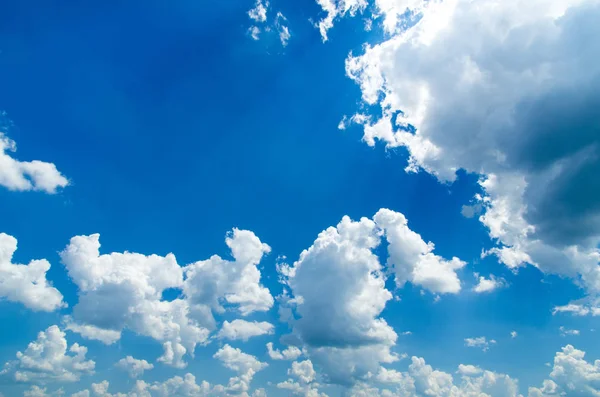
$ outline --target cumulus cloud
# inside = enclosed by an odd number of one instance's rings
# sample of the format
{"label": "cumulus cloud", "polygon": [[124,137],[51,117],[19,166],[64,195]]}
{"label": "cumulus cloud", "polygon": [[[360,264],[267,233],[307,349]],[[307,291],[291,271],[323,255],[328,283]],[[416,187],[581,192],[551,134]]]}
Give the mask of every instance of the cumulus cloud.
{"label": "cumulus cloud", "polygon": [[86,359],[87,348],[76,343],[68,347],[65,333],[60,330],[58,326],[54,325],[38,333],[36,341],[31,342],[24,352],[17,352],[16,360],[5,363],[5,367],[0,373],[5,374],[12,374],[17,382],[32,382],[36,383],[57,382],[73,382],[78,381],[82,375],[94,373],[95,361]]}
{"label": "cumulus cloud", "polygon": [[419,16],[418,21],[393,32],[380,44],[366,47],[361,55],[348,57],[346,73],[361,86],[364,103],[378,106],[381,115],[353,117],[353,121],[364,125],[364,141],[371,146],[380,140],[390,147],[405,147],[410,153],[407,171],[425,170],[445,182],[454,180],[459,169],[482,175],[480,201],[483,211],[479,218],[499,246],[487,252],[512,268],[532,263],[543,271],[576,278],[594,295],[600,291],[599,243],[600,239],[600,208],[598,175],[600,160],[597,151],[600,136],[597,132],[598,114],[594,111],[600,102],[600,66],[589,57],[600,50],[598,41],[585,39],[599,34],[600,7],[595,0],[528,1],[520,0],[471,2],[467,0],[406,2]]}
{"label": "cumulus cloud", "polygon": [[529,388],[529,397],[543,397],[567,395],[593,397],[600,395],[600,360],[597,360],[593,363],[588,363],[585,359],[585,352],[580,350],[575,349],[572,345],[566,345],[561,351],[556,353],[554,360],[552,372],[550,374],[551,380],[544,380],[542,388]]}
{"label": "cumulus cloud", "polygon": [[254,356],[244,353],[240,349],[231,347],[231,346],[227,344],[217,351],[213,357],[221,361],[223,365],[227,368],[237,372],[238,376],[230,378],[229,383],[224,389],[233,394],[238,394],[247,393],[250,387],[250,384],[255,374],[268,366],[268,364],[260,361]]}
{"label": "cumulus cloud", "polygon": [[298,348],[294,346],[290,346],[282,351],[273,348],[273,343],[269,341],[266,345],[269,357],[273,360],[294,360],[302,355],[302,351]]}
{"label": "cumulus cloud", "polygon": [[475,276],[478,277],[478,284],[472,290],[477,293],[482,293],[491,292],[506,285],[505,279],[497,278],[493,275],[490,275],[490,278],[488,279],[475,273]]}
{"label": "cumulus cloud", "polygon": [[410,282],[437,293],[457,293],[460,289],[460,282],[456,273],[465,264],[457,258],[446,260],[433,253],[434,245],[423,241],[422,237],[408,228],[406,219],[402,214],[382,208],[372,219],[364,218],[354,222],[347,216],[335,227],[331,227],[321,232],[311,247],[304,251],[293,265],[279,264],[278,270],[283,283],[289,288],[290,295],[283,295],[279,305],[292,309],[287,319],[293,327],[293,333],[286,338],[292,344],[305,347],[311,360],[321,367],[328,380],[337,383],[351,383],[377,371],[381,363],[389,363],[398,360],[398,355],[390,351],[395,344],[398,334],[379,316],[393,295],[385,287],[385,276],[378,257],[374,251],[385,237],[388,243],[388,268],[393,271],[398,287]]}
{"label": "cumulus cloud", "polygon": [[[226,242],[232,253],[234,261],[225,260],[216,255],[207,260],[180,267],[173,254],[162,256],[126,252],[120,253],[100,254],[99,234],[73,237],[70,243],[60,255],[72,280],[79,288],[79,300],[71,316],[64,319],[68,329],[79,333],[86,338],[97,339],[109,345],[119,339],[123,329],[127,329],[163,343],[164,353],[158,361],[181,368],[186,366],[185,354],[192,356],[197,345],[209,343],[209,333],[217,326],[212,312],[224,313],[223,303],[245,316],[256,311],[267,311],[273,304],[273,299],[268,290],[260,284],[260,272],[257,267],[263,255],[270,251],[270,247],[262,242],[250,231],[235,229],[226,238]],[[162,300],[163,292],[171,288],[182,289],[182,297],[169,301]]]}
{"label": "cumulus cloud", "polygon": [[16,152],[16,143],[0,131],[0,185],[14,191],[42,191],[51,194],[56,193],[58,189],[66,187],[69,183],[68,179],[61,174],[53,163],[49,163],[36,160],[32,161],[19,161],[10,156],[7,152]]}
{"label": "cumulus cloud", "polygon": [[374,217],[375,223],[385,231],[385,236],[389,244],[388,249],[389,254],[388,266],[394,269],[396,285],[401,288],[407,281],[420,286],[434,293],[456,293],[460,291],[461,284],[456,271],[464,267],[466,263],[455,257],[449,261],[433,253],[435,245],[431,242],[425,242],[420,235],[411,230],[408,226],[408,222],[403,214],[386,209],[380,209]]}
{"label": "cumulus cloud", "polygon": [[388,388],[381,390],[374,386],[365,383],[354,385],[349,394],[354,397],[404,397],[413,396],[444,397],[469,397],[480,396],[509,397],[521,397],[518,393],[518,382],[507,375],[485,370],[469,365],[459,365],[458,371],[461,380],[456,381],[451,374],[436,370],[426,363],[423,358],[412,357],[407,373],[389,370],[385,377],[377,376],[379,382],[385,383]]}
{"label": "cumulus cloud", "polygon": [[385,287],[385,282],[379,260],[372,250],[379,245],[381,232],[372,220],[364,218],[356,222],[345,216],[336,227],[331,227],[320,233],[311,247],[303,251],[292,267],[281,266],[279,270],[294,298],[289,300],[299,318],[291,320],[294,331],[292,336],[307,347],[311,358],[323,367],[324,373],[336,382],[347,382],[358,376],[364,376],[370,370],[374,371],[381,362],[391,362],[397,359],[389,350],[395,343],[397,334],[379,315],[392,295]]}
{"label": "cumulus cloud", "polygon": [[289,368],[288,373],[292,378],[277,384],[278,388],[290,391],[293,395],[309,397],[327,397],[325,393],[320,393],[318,389],[319,385],[315,380],[316,378],[316,373],[310,360],[305,360],[301,362],[293,362],[290,369]]}
{"label": "cumulus cloud", "polygon": [[469,347],[480,348],[485,352],[485,351],[489,350],[490,345],[496,344],[496,341],[492,339],[488,341],[485,337],[481,336],[483,337],[467,338],[464,339],[465,343],[465,346]]}
{"label": "cumulus cloud", "polygon": [[273,334],[274,330],[274,326],[267,322],[259,322],[255,321],[253,322],[237,319],[231,322],[225,321],[222,326],[222,327],[217,336],[219,339],[240,340],[246,341],[250,338],[258,336]]}
{"label": "cumulus cloud", "polygon": [[24,391],[23,396],[24,397],[43,397],[62,396],[65,392],[61,389],[56,390],[53,392],[48,392],[46,387],[40,387],[36,385],[32,385],[29,389]]}
{"label": "cumulus cloud", "polygon": [[17,247],[17,239],[4,233],[0,233],[0,299],[5,299],[23,304],[28,308],[37,311],[53,311],[66,306],[63,300],[62,294],[47,280],[46,275],[51,266],[49,262],[44,259],[31,261],[28,265],[16,264],[12,264],[12,259]]}
{"label": "cumulus cloud", "polygon": [[145,371],[150,370],[154,368],[153,364],[152,364],[145,360],[136,359],[131,356],[127,356],[116,363],[115,366],[120,369],[127,372],[131,378],[136,378],[142,375]]}

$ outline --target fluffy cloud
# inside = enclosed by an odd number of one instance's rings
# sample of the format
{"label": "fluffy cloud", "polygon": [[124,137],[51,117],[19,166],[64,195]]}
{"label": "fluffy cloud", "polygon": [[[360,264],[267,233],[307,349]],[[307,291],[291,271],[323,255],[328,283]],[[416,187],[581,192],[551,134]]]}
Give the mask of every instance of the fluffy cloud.
{"label": "fluffy cloud", "polygon": [[228,392],[234,394],[240,394],[247,393],[250,387],[250,384],[255,374],[268,366],[268,364],[261,362],[255,357],[245,353],[238,349],[227,344],[217,351],[213,357],[221,361],[225,367],[237,372],[238,376],[230,378],[229,382],[225,389]]}
{"label": "fluffy cloud", "polygon": [[116,367],[121,369],[127,372],[131,378],[136,378],[143,375],[144,371],[153,369],[155,367],[145,360],[136,359],[131,356],[127,356],[127,357],[120,360],[115,364]]}
{"label": "fluffy cloud", "polygon": [[225,321],[222,326],[222,327],[217,336],[219,339],[240,340],[246,341],[250,338],[258,336],[272,334],[274,331],[274,326],[267,322],[259,322],[255,321],[253,322],[237,319],[231,322]]}
{"label": "fluffy cloud", "polygon": [[472,290],[477,293],[482,293],[491,292],[495,290],[504,286],[506,282],[502,279],[497,279],[494,275],[490,275],[489,280],[482,276],[478,276],[476,272],[475,276],[478,277],[478,284]]}
{"label": "fluffy cloud", "polygon": [[3,298],[13,302],[18,302],[33,310],[40,311],[53,311],[65,306],[62,294],[55,288],[51,284],[46,278],[46,274],[52,265],[45,259],[31,261],[29,265],[13,264],[12,259],[17,247],[17,240],[13,237],[4,233],[0,233],[0,299]]}
{"label": "fluffy cloud", "polygon": [[36,385],[32,385],[28,390],[24,391],[23,396],[24,397],[45,397],[58,396],[62,396],[64,393],[62,389],[59,389],[51,393],[47,392],[47,388],[42,388]]}
{"label": "fluffy cloud", "polygon": [[384,230],[386,238],[389,244],[388,249],[389,254],[388,266],[394,269],[396,278],[396,285],[401,288],[407,281],[425,288],[434,293],[456,293],[460,291],[461,285],[456,271],[464,267],[466,263],[455,257],[448,261],[433,253],[434,244],[430,242],[426,243],[421,236],[408,228],[408,222],[403,214],[386,209],[380,209],[374,217],[376,224]]}
{"label": "fluffy cloud", "polygon": [[396,358],[389,350],[394,345],[397,337],[396,333],[379,315],[392,295],[386,288],[379,261],[373,250],[379,244],[381,232],[373,221],[366,218],[356,222],[345,216],[336,227],[331,227],[320,233],[311,247],[301,253],[300,257],[292,267],[284,266],[279,268],[294,297],[290,302],[299,318],[292,321],[294,332],[291,339],[296,338],[307,347],[311,358],[324,368],[324,373],[336,382],[347,382],[378,367],[379,362],[393,362]]}
{"label": "fluffy cloud", "polygon": [[273,343],[269,341],[266,345],[269,357],[274,360],[294,360],[302,355],[302,351],[298,348],[294,346],[290,346],[282,351],[273,348]]}
{"label": "fluffy cloud", "polygon": [[481,174],[483,214],[479,218],[499,246],[489,252],[511,268],[530,263],[545,271],[579,279],[589,291],[595,294],[600,290],[599,252],[597,248],[600,238],[600,205],[597,174],[600,169],[600,158],[596,153],[600,136],[597,132],[598,114],[594,111],[600,102],[600,66],[590,55],[600,51],[600,43],[587,39],[600,34],[600,7],[595,0],[528,1],[524,0],[437,1],[405,2],[421,15],[419,21],[392,32],[380,45],[367,46],[362,55],[348,57],[346,73],[360,85],[365,103],[379,106],[381,117],[360,115],[351,119],[364,126],[364,141],[373,146],[378,139],[390,147],[404,146],[410,153],[407,171],[425,170],[443,181],[454,181],[458,169]]}
{"label": "fluffy cloud", "polygon": [[550,374],[551,380],[545,380],[543,384],[542,388],[529,388],[529,397],[539,397],[569,395],[585,397],[596,397],[600,395],[600,360],[596,360],[593,364],[585,361],[585,352],[576,349],[571,345],[566,345],[561,351],[556,353],[554,360],[553,370]]}
{"label": "fluffy cloud", "polygon": [[53,382],[74,382],[79,380],[81,375],[94,373],[95,362],[86,358],[87,348],[76,343],[68,347],[65,333],[60,330],[57,325],[53,325],[38,334],[36,341],[30,343],[24,352],[17,352],[16,360],[6,363],[2,374],[13,374],[16,381],[21,382],[34,382],[38,383]]}
{"label": "fluffy cloud", "polygon": [[461,375],[472,376],[480,374],[482,371],[479,367],[471,365],[467,365],[459,364],[457,372],[461,374]]}
{"label": "fluffy cloud", "polygon": [[42,191],[52,194],[56,193],[57,189],[65,187],[69,184],[69,180],[61,174],[53,163],[49,163],[36,160],[32,161],[19,161],[11,157],[7,152],[16,152],[16,143],[7,137],[0,130],[0,185],[15,191],[31,191],[29,190]]}
{"label": "fluffy cloud", "polygon": [[481,348],[484,352],[488,350],[489,350],[490,345],[496,344],[496,341],[492,339],[488,341],[485,337],[477,337],[473,338],[465,338],[465,346],[470,347]]}
{"label": "fluffy cloud", "polygon": [[232,233],[227,236],[226,243],[230,249],[235,260],[229,261],[223,259],[216,255],[207,260],[194,263],[185,267],[186,280],[183,286],[183,291],[192,304],[207,306],[219,313],[224,311],[222,302],[236,306],[238,311],[244,316],[257,311],[267,311],[273,306],[274,300],[268,289],[260,284],[261,273],[257,267],[263,256],[271,251],[270,247],[262,242],[253,232],[234,228]]}
{"label": "fluffy cloud", "polygon": [[374,251],[385,236],[388,243],[388,257],[387,266],[392,270],[399,288],[408,281],[436,293],[454,293],[460,291],[460,283],[456,271],[465,264],[457,258],[448,261],[433,253],[434,245],[423,241],[422,237],[408,228],[406,219],[402,214],[382,208],[372,219],[364,218],[355,222],[345,216],[338,225],[321,232],[311,247],[302,252],[298,260],[291,266],[283,264],[278,267],[283,282],[289,288],[291,295],[284,295],[281,304],[289,306],[295,314],[287,318],[293,327],[293,334],[287,337],[290,343],[306,347],[310,358],[321,367],[328,380],[338,383],[351,383],[377,371],[381,363],[389,363],[397,360],[398,356],[389,350],[396,343],[397,334],[380,315],[392,295],[385,287],[385,279],[379,259]]}
{"label": "fluffy cloud", "polygon": [[293,362],[291,367],[288,371],[288,375],[297,380],[291,379],[278,383],[277,387],[281,389],[288,390],[294,395],[309,397],[327,397],[325,393],[320,393],[318,389],[319,385],[315,380],[316,378],[316,373],[310,360],[305,360],[301,362]]}
{"label": "fluffy cloud", "polygon": [[[172,254],[161,256],[126,252],[120,253],[100,254],[99,234],[73,237],[60,256],[71,278],[79,288],[79,302],[74,308],[72,316],[65,319],[67,328],[88,338],[96,339],[108,344],[113,343],[120,338],[121,331],[126,328],[164,343],[164,354],[158,361],[181,368],[186,366],[184,359],[186,354],[193,356],[196,345],[208,343],[210,331],[216,327],[212,312],[224,313],[224,302],[244,315],[267,310],[273,305],[273,299],[268,290],[260,284],[260,272],[257,267],[263,255],[270,251],[270,247],[262,242],[250,231],[234,229],[226,238],[226,242],[232,253],[234,261],[225,260],[216,255],[207,260],[193,263],[181,268]],[[163,292],[171,287],[183,290],[183,297],[170,301],[162,300]]]}
{"label": "fluffy cloud", "polygon": [[255,7],[248,11],[248,16],[253,20],[256,22],[265,22],[267,19],[267,9],[269,5],[267,1],[264,5],[262,1],[263,0],[257,0],[255,6]]}
{"label": "fluffy cloud", "polygon": [[519,397],[517,381],[506,375],[484,370],[470,365],[460,365],[457,372],[461,375],[459,383],[455,381],[452,375],[432,368],[423,358],[412,357],[412,362],[409,366],[408,372],[400,372],[392,370],[383,370],[386,376],[378,375],[376,380],[381,383],[385,383],[388,388],[380,390],[372,385],[364,383],[356,385],[349,393],[351,397],[373,397],[377,396],[386,397],[489,397]]}

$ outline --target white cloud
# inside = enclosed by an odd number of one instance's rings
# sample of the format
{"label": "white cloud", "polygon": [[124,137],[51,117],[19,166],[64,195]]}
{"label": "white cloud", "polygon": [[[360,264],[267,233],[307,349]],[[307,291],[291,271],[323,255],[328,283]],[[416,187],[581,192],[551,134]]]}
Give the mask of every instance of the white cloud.
{"label": "white cloud", "polygon": [[476,366],[459,364],[457,373],[458,372],[462,375],[470,376],[474,376],[479,374],[482,373],[482,369]]}
{"label": "white cloud", "polygon": [[477,293],[482,293],[491,292],[497,289],[503,287],[507,283],[502,279],[497,279],[494,275],[490,275],[489,280],[482,276],[480,276],[476,273],[475,275],[479,280],[477,285],[472,290]]}
{"label": "white cloud", "polygon": [[248,392],[252,380],[255,374],[268,366],[268,364],[260,361],[254,356],[244,353],[240,349],[231,347],[230,345],[226,344],[218,351],[217,351],[213,357],[221,361],[225,367],[237,372],[238,376],[230,378],[229,382],[225,389],[229,392],[235,394],[239,394]]}
{"label": "white cloud", "polygon": [[225,321],[222,326],[222,327],[217,336],[219,339],[240,340],[246,341],[250,338],[258,336],[274,334],[274,326],[267,322],[259,322],[255,321],[253,322],[237,319],[231,322]]}
{"label": "white cloud", "polygon": [[53,392],[49,392],[48,393],[47,388],[43,388],[36,385],[32,385],[29,389],[24,391],[23,396],[24,397],[45,397],[58,396],[62,396],[64,393],[62,389],[59,389]]}
{"label": "white cloud", "polygon": [[[180,368],[185,367],[184,356],[193,356],[196,345],[208,343],[210,331],[217,327],[212,312],[224,313],[224,302],[245,316],[256,311],[267,311],[273,304],[273,299],[268,290],[260,284],[260,272],[257,267],[263,255],[270,251],[270,247],[262,242],[250,231],[234,229],[225,239],[235,260],[227,261],[215,255],[207,260],[193,263],[182,268],[178,264],[173,254],[162,256],[126,252],[100,255],[99,235],[74,237],[60,256],[75,284],[79,287],[79,302],[74,308],[72,316],[65,319],[67,328],[87,338],[96,339],[110,345],[119,339],[122,330],[127,328],[139,334],[153,338],[163,344],[164,354],[158,361]],[[170,288],[182,289],[183,296],[171,301],[162,300],[163,291]]]}
{"label": "white cloud", "polygon": [[464,267],[466,263],[455,257],[449,261],[433,253],[435,245],[431,242],[426,243],[421,236],[408,228],[408,222],[403,214],[386,209],[380,209],[374,217],[376,224],[384,230],[386,238],[389,244],[388,249],[389,254],[388,266],[394,269],[397,287],[402,287],[407,281],[425,288],[434,293],[456,293],[460,291],[461,284],[456,271]]}
{"label": "white cloud", "polygon": [[336,19],[347,15],[351,15],[353,16],[362,11],[366,8],[368,4],[366,0],[315,0],[326,14],[327,15],[316,24],[320,31],[323,41],[328,41],[328,35],[327,37],[328,30],[332,28]]}
{"label": "white cloud", "polygon": [[120,360],[115,364],[116,367],[121,369],[127,372],[131,378],[136,378],[142,375],[145,371],[150,370],[154,368],[153,364],[152,364],[145,360],[136,359],[131,356],[127,356],[127,357]]}
{"label": "white cloud", "polygon": [[248,32],[250,35],[254,40],[259,40],[260,38],[261,29],[260,28],[256,26],[253,26],[249,28]]}
{"label": "white cloud", "polygon": [[276,32],[283,47],[287,46],[291,35],[289,28],[287,25],[287,19],[281,12],[277,12],[272,23],[268,23],[268,18],[267,13],[270,5],[268,1],[257,0],[254,8],[248,11],[248,15],[251,20],[261,26],[264,28],[262,28],[256,25],[251,26],[248,30],[249,35],[255,40],[260,40],[262,33]]}
{"label": "white cloud", "polygon": [[66,306],[63,300],[62,294],[46,279],[46,275],[51,266],[46,259],[30,261],[29,265],[13,264],[12,259],[17,247],[17,240],[13,237],[4,233],[0,233],[0,299],[4,298],[10,301],[21,303],[30,309],[37,311],[53,311]]}
{"label": "white cloud", "polygon": [[553,310],[553,315],[556,315],[558,313],[569,313],[578,316],[585,316],[589,315],[596,316],[600,315],[600,299],[596,298],[589,297],[582,300],[572,302],[566,305],[554,307]]}
{"label": "white cloud", "polygon": [[0,130],[0,184],[10,190],[19,191],[42,191],[51,194],[56,193],[58,188],[65,188],[70,182],[57,169],[55,164],[36,160],[32,161],[19,161],[11,157],[7,152],[16,152],[16,143],[10,139]]}
{"label": "white cloud", "polygon": [[282,351],[276,350],[278,349],[273,349],[273,343],[269,341],[266,345],[269,357],[274,360],[294,360],[302,355],[302,351],[298,348],[294,346],[290,346]]}
{"label": "white cloud", "polygon": [[267,11],[269,6],[269,2],[268,1],[263,4],[262,0],[257,0],[255,4],[255,7],[248,11],[248,16],[253,20],[256,22],[260,22],[261,23],[266,21],[267,19]]}
{"label": "white cloud", "polygon": [[281,43],[284,47],[287,46],[288,42],[291,37],[291,33],[290,32],[288,26],[284,25],[285,24],[287,20],[284,15],[280,12],[278,12],[276,16],[275,22],[275,26],[277,30],[279,33],[279,38]]}
{"label": "white cloud", "polygon": [[97,340],[107,345],[110,345],[118,341],[121,337],[121,330],[116,330],[104,329],[87,324],[78,324],[74,322],[71,316],[64,316],[63,319],[65,329],[79,334],[86,339]]}
{"label": "white cloud", "polygon": [[563,326],[560,326],[559,328],[560,334],[562,337],[569,336],[578,336],[580,335],[580,331],[575,329],[568,329]]}
{"label": "white cloud", "polygon": [[551,380],[544,380],[542,388],[529,388],[529,397],[543,397],[567,395],[591,397],[595,397],[600,395],[600,360],[596,360],[593,364],[585,361],[585,352],[580,350],[575,349],[572,345],[566,345],[561,351],[556,353],[554,360],[553,369],[550,374]]}
{"label": "white cloud", "polygon": [[41,383],[50,382],[74,382],[79,380],[82,375],[94,373],[95,362],[86,358],[87,348],[76,343],[68,347],[65,333],[60,330],[57,325],[53,325],[38,334],[36,341],[31,342],[24,352],[17,352],[15,360],[6,363],[2,374],[13,374],[16,381]]}
{"label": "white cloud", "polygon": [[291,367],[288,371],[288,375],[294,376],[302,382],[305,383],[310,383],[315,380],[316,373],[310,360],[306,360],[299,362],[293,362]]}
{"label": "white cloud", "polygon": [[518,335],[516,331],[511,331],[510,334],[513,339],[517,337]]}
{"label": "white cloud", "polygon": [[277,386],[280,389],[289,390],[293,395],[309,397],[327,397],[325,393],[320,393],[318,389],[319,385],[316,381],[316,373],[310,360],[305,360],[301,362],[293,362],[290,369],[288,369],[288,375],[289,375],[297,380],[296,382],[291,378],[283,382],[278,383]]}
{"label": "white cloud", "polygon": [[387,238],[389,255],[387,266],[394,271],[397,287],[408,281],[437,293],[457,293],[460,289],[460,283],[456,271],[465,264],[456,257],[449,261],[433,253],[434,245],[423,241],[421,236],[408,229],[406,218],[401,214],[382,208],[372,219],[364,218],[356,222],[345,216],[336,227],[331,227],[320,233],[311,247],[301,253],[300,258],[291,266],[280,263],[278,270],[283,283],[289,288],[292,296],[282,295],[279,306],[293,310],[286,317],[293,327],[293,333],[286,338],[292,344],[305,347],[311,360],[321,367],[328,380],[335,383],[351,383],[377,371],[381,363],[389,363],[398,360],[398,355],[389,350],[396,343],[397,334],[380,315],[392,295],[385,287],[385,279],[379,259],[373,252],[383,237]]}
{"label": "white cloud", "polygon": [[496,341],[492,339],[488,341],[485,337],[481,337],[469,338],[465,338],[465,346],[469,347],[473,347],[480,348],[485,352],[485,351],[489,350],[490,345],[496,344]]}
{"label": "white cloud", "polygon": [[[386,383],[397,386],[394,391],[386,390],[380,391],[375,388],[367,388],[363,385],[362,390],[355,391],[351,396],[361,397],[365,396],[400,397],[417,396],[440,397],[472,397],[476,396],[511,397],[519,397],[517,381],[506,375],[484,370],[470,365],[459,365],[458,372],[461,376],[460,382],[455,382],[452,375],[432,368],[423,358],[412,357],[412,362],[409,366],[408,372],[402,372],[392,371],[394,376],[386,376]],[[368,392],[364,392],[365,388]]]}
{"label": "white cloud", "polygon": [[397,336],[394,331],[379,315],[392,295],[385,287],[385,282],[380,263],[373,250],[380,242],[381,231],[371,219],[363,218],[356,223],[346,216],[336,227],[331,227],[320,233],[311,247],[301,253],[300,257],[292,267],[280,266],[279,271],[294,297],[288,301],[300,318],[290,320],[294,330],[290,340],[296,339],[305,345],[312,360],[323,368],[324,373],[334,382],[351,382],[354,377],[365,376],[368,371],[374,372],[381,362],[391,362],[397,359],[390,349],[395,343]]}
{"label": "white cloud", "polygon": [[[379,45],[367,47],[362,55],[348,57],[346,71],[361,87],[365,103],[380,106],[382,117],[354,120],[364,125],[364,140],[372,146],[379,139],[389,147],[405,146],[410,154],[407,171],[425,170],[443,181],[454,181],[458,169],[481,174],[483,214],[479,218],[499,246],[489,252],[511,268],[530,263],[545,271],[579,279],[592,294],[600,293],[600,269],[599,265],[600,219],[599,185],[595,177],[600,169],[600,160],[595,153],[599,135],[594,133],[598,120],[596,109],[600,99],[600,65],[589,55],[600,51],[600,43],[584,39],[599,35],[600,8],[595,0],[527,0],[437,1],[410,2],[422,16],[413,26],[395,31]],[[408,128],[409,124],[416,128],[416,133]]]}
{"label": "white cloud", "polygon": [[261,273],[257,267],[263,256],[271,251],[270,247],[262,242],[253,232],[234,228],[232,233],[227,235],[226,244],[230,249],[235,260],[233,262],[222,259],[216,255],[207,260],[194,263],[185,267],[185,274],[186,280],[183,286],[183,291],[193,304],[206,305],[221,314],[224,310],[221,301],[234,306],[244,316],[257,311],[268,311],[273,305],[274,301],[268,289],[260,284]]}

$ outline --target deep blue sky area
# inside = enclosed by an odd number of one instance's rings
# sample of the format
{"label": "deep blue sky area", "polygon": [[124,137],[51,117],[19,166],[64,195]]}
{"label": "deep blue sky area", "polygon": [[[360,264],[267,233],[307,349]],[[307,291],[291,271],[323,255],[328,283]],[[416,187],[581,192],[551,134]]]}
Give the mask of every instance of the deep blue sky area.
{"label": "deep blue sky area", "polygon": [[[359,52],[365,42],[377,43],[381,29],[365,32],[360,18],[339,21],[326,44],[308,18],[318,18],[320,9],[314,1],[271,1],[271,7],[287,16],[292,38],[284,48],[274,35],[255,42],[248,36],[250,1],[128,1],[76,2],[23,0],[2,2],[0,6],[0,109],[6,112],[7,135],[17,143],[16,159],[52,161],[72,184],[55,195],[0,189],[0,231],[16,237],[19,243],[13,262],[26,264],[33,259],[47,258],[53,266],[47,276],[72,307],[77,301],[77,287],[69,280],[58,254],[73,236],[100,233],[101,253],[127,251],[163,255],[173,252],[181,266],[214,255],[231,258],[223,238],[234,227],[251,230],[273,250],[261,263],[263,282],[275,297],[281,290],[275,267],[277,256],[286,255],[291,263],[312,244],[319,232],[338,223],[345,214],[356,220],[374,215],[381,207],[401,212],[408,218],[410,228],[436,244],[436,253],[447,258],[457,256],[469,263],[459,273],[465,293],[435,301],[435,296],[411,285],[397,291],[391,279],[387,285],[401,300],[388,302],[383,315],[396,332],[411,331],[412,335],[400,335],[395,351],[424,357],[435,367],[454,374],[459,363],[471,363],[520,378],[520,385],[540,384],[550,371],[545,365],[567,340],[559,335],[558,326],[582,329],[576,344],[592,358],[600,356],[591,318],[551,316],[552,308],[585,295],[571,281],[555,276],[545,276],[531,265],[514,274],[491,257],[480,258],[481,251],[494,245],[480,221],[461,216],[461,208],[480,190],[476,176],[461,172],[454,184],[443,184],[427,173],[404,173],[407,151],[363,144],[360,127],[336,128],[343,116],[355,113],[362,105],[360,88],[344,73],[344,63],[350,51]],[[92,382],[111,378],[111,391],[128,391],[133,383],[111,366],[126,354],[153,361],[163,352],[158,342],[126,331],[113,349],[68,332],[68,341],[87,345],[98,371],[80,383],[66,385],[67,396]],[[4,300],[0,304],[0,359],[5,363],[37,336],[38,332],[59,321],[71,308],[52,313],[35,312]],[[225,384],[232,374],[209,362],[219,344],[199,347],[187,370],[201,380]],[[509,286],[486,296],[470,292],[477,281],[472,272],[506,278]],[[285,361],[257,374],[252,383],[257,387],[286,380]],[[275,337],[242,343],[243,350],[265,360],[265,343],[290,331],[279,323]],[[462,339],[483,335],[499,342],[487,352],[465,347]],[[182,371],[158,364],[146,379],[162,381]],[[25,387],[1,380],[5,397],[16,395]],[[277,323],[277,310],[249,317]],[[268,395],[288,395],[272,386]],[[336,385],[328,389],[332,396],[342,393]],[[393,367],[404,370],[409,361],[403,360]],[[521,337],[510,339],[513,329]]]}

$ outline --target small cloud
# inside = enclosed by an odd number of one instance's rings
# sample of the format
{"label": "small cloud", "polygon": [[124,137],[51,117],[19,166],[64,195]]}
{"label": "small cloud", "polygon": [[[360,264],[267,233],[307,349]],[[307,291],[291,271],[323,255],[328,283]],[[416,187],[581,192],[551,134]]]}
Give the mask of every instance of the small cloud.
{"label": "small cloud", "polygon": [[491,292],[506,285],[506,281],[501,278],[497,278],[491,274],[489,280],[482,276],[479,276],[478,273],[474,273],[475,277],[479,277],[479,281],[477,285],[473,289],[474,292],[479,293],[484,293]]}
{"label": "small cloud", "polygon": [[269,2],[265,2],[265,4],[263,4],[261,0],[257,0],[257,1],[254,8],[248,11],[248,16],[253,20],[257,22],[263,23],[266,22],[267,18],[267,11],[269,6]]}
{"label": "small cloud", "polygon": [[518,335],[516,331],[511,331],[510,334],[513,339],[517,337],[517,335]]}
{"label": "small cloud", "polygon": [[406,332],[402,332],[401,335],[403,335],[407,336],[412,335],[412,332],[410,331],[404,331]]}
{"label": "small cloud", "polygon": [[248,32],[252,38],[252,39],[257,40],[259,40],[261,31],[257,26],[251,26],[253,27],[249,28]]}
{"label": "small cloud", "polygon": [[492,339],[488,341],[485,337],[481,336],[483,337],[467,338],[464,339],[465,342],[465,346],[470,347],[480,348],[485,352],[489,350],[490,345],[495,344],[496,344],[496,341]]}
{"label": "small cloud", "polygon": [[559,328],[560,334],[562,337],[571,336],[576,336],[580,335],[580,331],[575,329],[567,329],[563,326],[560,326]]}

